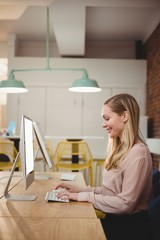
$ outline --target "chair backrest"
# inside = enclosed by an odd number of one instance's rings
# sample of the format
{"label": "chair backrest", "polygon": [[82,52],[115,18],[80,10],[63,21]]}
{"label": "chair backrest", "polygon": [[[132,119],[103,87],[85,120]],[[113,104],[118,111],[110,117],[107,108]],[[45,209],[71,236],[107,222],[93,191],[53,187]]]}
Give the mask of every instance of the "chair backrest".
{"label": "chair backrest", "polygon": [[8,140],[6,140],[2,141],[4,140],[0,141],[0,153],[3,154],[7,155],[9,157],[10,161],[13,161],[15,158],[18,152],[17,151],[13,143],[14,142],[12,142]]}
{"label": "chair backrest", "polygon": [[46,139],[45,143],[46,149],[51,159],[52,159],[54,154],[53,147],[53,143],[51,139]]}
{"label": "chair backrest", "polygon": [[160,233],[159,229],[160,223],[160,195],[158,196],[151,201],[149,208],[149,215],[151,222],[153,236],[153,240],[159,240],[160,238]]}
{"label": "chair backrest", "polygon": [[151,223],[152,228],[153,238],[152,240],[159,240],[160,238],[160,233],[159,229],[160,221],[160,172],[157,170],[153,170],[153,198],[149,206],[149,216]]}
{"label": "chair backrest", "polygon": [[13,143],[14,142],[12,142],[8,140],[1,140],[0,143],[0,170],[5,170],[7,168],[11,167],[18,153]]}
{"label": "chair backrest", "polygon": [[70,156],[79,156],[79,159],[83,159],[83,161],[88,161],[86,162],[93,161],[93,157],[89,148],[88,144],[84,141],[60,141],[57,146],[56,150],[55,151],[54,158],[56,161],[56,162],[63,158],[64,159],[68,159],[72,157]]}

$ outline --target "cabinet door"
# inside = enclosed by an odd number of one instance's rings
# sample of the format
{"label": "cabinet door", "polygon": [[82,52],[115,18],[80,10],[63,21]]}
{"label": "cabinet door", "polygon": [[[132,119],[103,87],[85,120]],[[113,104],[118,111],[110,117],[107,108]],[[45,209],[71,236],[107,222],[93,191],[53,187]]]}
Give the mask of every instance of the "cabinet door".
{"label": "cabinet door", "polygon": [[13,120],[15,119],[16,123],[16,133],[19,134],[20,132],[21,117],[22,115],[23,114],[30,118],[34,121],[37,121],[40,125],[42,130],[45,131],[45,114],[46,94],[46,89],[43,87],[30,87],[28,92],[23,94],[14,94],[14,96],[9,95],[8,98],[7,110],[8,114],[8,119]]}
{"label": "cabinet door", "polygon": [[83,94],[82,105],[83,106],[82,117],[83,130],[82,134],[84,135],[93,136],[102,136],[104,135],[104,131],[102,127],[102,107],[106,99],[110,97],[111,96],[111,92],[110,89],[105,89],[98,93],[87,93]]}
{"label": "cabinet door", "polygon": [[9,121],[15,121],[16,123],[16,134],[19,134],[19,121],[17,121],[18,116],[19,118],[18,114],[18,110],[19,96],[18,94],[7,94],[7,102],[6,111],[7,123],[8,125]]}
{"label": "cabinet door", "polygon": [[82,107],[83,105],[82,116],[82,124],[83,128],[82,135],[87,137],[86,138],[86,142],[87,141],[89,145],[94,158],[102,158],[104,159],[106,155],[106,149],[108,138],[106,131],[103,129],[102,124],[102,107],[106,99],[110,97],[111,96],[111,92],[110,88],[107,88],[102,90],[102,92],[91,94],[93,93],[88,93],[83,94]]}
{"label": "cabinet door", "polygon": [[81,102],[81,94],[74,94],[76,93],[69,92],[67,88],[65,88],[51,87],[47,89],[47,96],[46,102],[47,100],[46,109],[46,135],[53,136],[69,136],[78,136],[80,135],[81,127],[81,113],[82,109]]}

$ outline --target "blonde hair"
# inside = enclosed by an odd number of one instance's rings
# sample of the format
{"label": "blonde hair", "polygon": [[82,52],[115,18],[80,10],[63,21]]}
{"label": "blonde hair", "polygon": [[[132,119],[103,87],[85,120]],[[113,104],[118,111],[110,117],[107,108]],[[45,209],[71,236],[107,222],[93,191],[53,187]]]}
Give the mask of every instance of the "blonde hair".
{"label": "blonde hair", "polygon": [[125,94],[119,94],[112,97],[108,99],[104,102],[104,105],[108,105],[111,109],[114,112],[121,116],[124,112],[125,111],[127,111],[128,115],[128,120],[123,124],[125,124],[121,140],[119,137],[115,138],[109,138],[109,140],[107,150],[108,155],[106,161],[105,168],[108,170],[117,168],[119,166],[119,162],[123,159],[128,152],[136,142],[138,140],[142,140],[140,141],[144,142],[140,136],[139,125],[140,111],[139,106],[137,102],[133,96],[123,93]]}

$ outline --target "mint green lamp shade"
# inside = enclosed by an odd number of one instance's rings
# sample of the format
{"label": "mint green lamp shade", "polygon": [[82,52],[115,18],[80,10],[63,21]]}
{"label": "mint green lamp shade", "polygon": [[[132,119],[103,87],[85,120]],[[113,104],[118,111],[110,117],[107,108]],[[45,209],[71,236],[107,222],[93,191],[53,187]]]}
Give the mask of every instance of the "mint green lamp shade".
{"label": "mint green lamp shade", "polygon": [[78,79],[74,81],[72,85],[69,89],[69,91],[76,92],[88,93],[99,92],[101,91],[101,89],[98,85],[96,81],[88,78],[88,76],[86,72],[83,72],[83,75],[81,79]]}
{"label": "mint green lamp shade", "polygon": [[0,84],[0,92],[7,93],[23,93],[28,92],[28,89],[26,89],[22,81],[16,80],[14,77],[13,73],[11,72],[8,79],[6,80],[1,81]]}

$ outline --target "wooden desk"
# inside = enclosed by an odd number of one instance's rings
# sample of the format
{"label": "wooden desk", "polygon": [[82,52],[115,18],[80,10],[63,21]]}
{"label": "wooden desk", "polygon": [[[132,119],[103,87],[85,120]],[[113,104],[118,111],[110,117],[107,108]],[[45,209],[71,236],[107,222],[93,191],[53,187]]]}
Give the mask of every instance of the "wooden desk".
{"label": "wooden desk", "polygon": [[[45,195],[47,191],[51,191],[60,181],[61,172],[47,173],[47,175],[52,177],[50,179],[41,179],[35,180],[28,190],[24,191],[24,185],[23,181],[21,181],[11,189],[10,194],[35,194],[38,198],[34,201],[7,201],[3,196],[0,200],[0,240],[6,240],[6,235],[8,240],[45,240],[76,240],[91,240],[104,240],[106,239],[100,222],[97,218],[92,204],[85,202],[73,202],[65,203],[53,202],[49,202],[49,203],[45,201]],[[78,172],[75,179],[74,183],[81,186],[85,186],[84,179],[82,173]]]}
{"label": "wooden desk", "polygon": [[106,240],[101,224],[99,219],[85,219],[77,218],[75,219],[69,218],[16,218],[0,218],[0,239],[3,240],[60,240]]}
{"label": "wooden desk", "polygon": [[[37,199],[34,201],[26,201],[28,202],[20,201],[7,201],[4,197],[0,201],[0,216],[24,217],[57,217],[88,218],[96,218],[95,211],[91,203],[81,202],[59,203],[61,202],[45,202],[45,196],[48,191],[52,191],[56,185],[60,182],[61,173],[48,173],[51,177],[51,179],[35,180],[33,184],[25,192],[24,182],[22,181],[9,192],[14,195],[19,194],[27,194],[36,195]],[[73,184],[78,184],[81,186],[85,186],[85,184],[82,173],[78,172],[80,173],[76,173],[76,178]]]}

